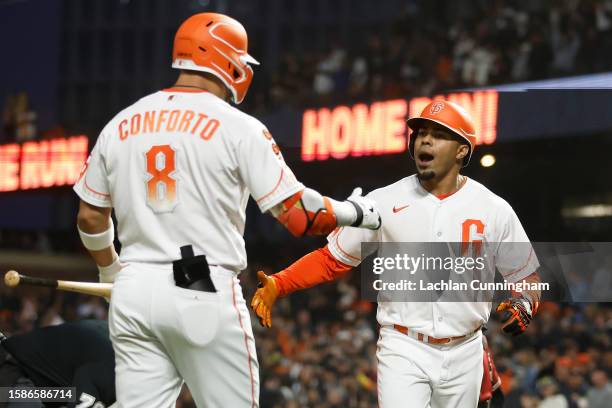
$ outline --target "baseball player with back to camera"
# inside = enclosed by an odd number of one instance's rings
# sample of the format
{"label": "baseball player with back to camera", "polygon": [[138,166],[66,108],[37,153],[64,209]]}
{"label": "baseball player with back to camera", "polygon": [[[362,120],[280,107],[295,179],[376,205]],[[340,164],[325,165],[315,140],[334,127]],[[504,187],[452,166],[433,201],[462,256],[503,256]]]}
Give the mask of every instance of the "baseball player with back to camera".
{"label": "baseball player with back to camera", "polygon": [[[361,263],[361,242],[450,242],[528,243],[510,255],[502,251],[494,254],[494,265],[508,282],[538,281],[537,271],[539,263],[518,218],[509,204],[479,183],[460,174],[460,169],[468,164],[476,142],[473,120],[464,109],[452,102],[434,101],[427,106],[419,116],[407,120],[412,132],[409,143],[409,152],[416,162],[417,173],[385,187],[373,191],[366,196],[376,202],[383,221],[381,230],[369,231],[347,227],[339,228],[329,235],[327,246],[308,254],[284,270],[271,276],[258,272],[260,286],[251,302],[252,307],[265,326],[271,327],[271,309],[277,297],[338,278]],[[377,319],[381,327],[377,350],[378,370],[378,397],[380,406],[385,408],[406,407],[473,407],[477,405],[483,370],[483,349],[481,328],[489,317],[492,302],[378,302]],[[516,335],[523,332],[537,311],[540,293],[523,291],[502,302],[497,309],[502,315],[504,332]]]}
{"label": "baseball player with back to camera", "polygon": [[[301,184],[285,163],[271,135],[261,122],[229,105],[228,100],[238,105],[245,96],[253,77],[252,64],[259,64],[247,51],[247,35],[242,25],[232,18],[217,13],[201,13],[190,17],[178,29],[174,42],[172,67],[181,70],[174,87],[146,96],[117,114],[102,130],[79,180],[74,188],[81,200],[77,223],[81,239],[99,267],[101,282],[114,282],[109,318],[109,330],[115,353],[117,403],[119,407],[169,407],[174,405],[184,379],[197,405],[203,407],[257,407],[259,391],[258,365],[249,314],[236,276],[247,265],[244,241],[245,210],[250,192],[262,212],[269,212],[295,235],[327,235],[338,226],[380,228],[380,217],[371,199],[363,198],[358,188],[346,202],[332,200]],[[119,257],[115,252],[111,207],[115,210],[122,249]]]}

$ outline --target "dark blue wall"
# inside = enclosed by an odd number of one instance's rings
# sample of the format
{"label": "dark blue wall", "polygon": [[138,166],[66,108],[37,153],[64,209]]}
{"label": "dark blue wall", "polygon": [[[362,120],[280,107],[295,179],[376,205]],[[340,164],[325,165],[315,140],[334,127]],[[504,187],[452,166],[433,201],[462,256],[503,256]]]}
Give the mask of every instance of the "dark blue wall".
{"label": "dark blue wall", "polygon": [[61,15],[62,0],[5,0],[0,2],[0,113],[4,107],[6,95],[22,91],[28,92],[31,108],[38,113],[38,126],[41,131],[57,125],[57,116],[59,76]]}

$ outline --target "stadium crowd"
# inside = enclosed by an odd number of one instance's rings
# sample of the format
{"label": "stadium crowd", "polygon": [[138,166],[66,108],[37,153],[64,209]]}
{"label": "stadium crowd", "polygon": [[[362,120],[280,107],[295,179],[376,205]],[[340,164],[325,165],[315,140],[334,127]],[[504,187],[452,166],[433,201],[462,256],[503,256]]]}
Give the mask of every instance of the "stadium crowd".
{"label": "stadium crowd", "polygon": [[[330,38],[327,48],[308,51],[285,47],[277,64],[268,61],[257,69],[252,88],[243,105],[245,110],[256,115],[270,113],[282,108],[314,106],[381,99],[434,95],[448,90],[601,72],[612,70],[612,0],[533,0],[528,2],[515,0],[428,0],[406,2],[406,9],[398,14],[398,18],[384,27],[376,26],[352,33],[350,39]],[[2,131],[0,135],[3,141],[23,141],[58,133],[58,129],[36,130],[36,106],[32,106],[24,92],[7,96],[2,105]],[[277,66],[270,72],[269,66]]]}
{"label": "stadium crowd", "polygon": [[438,0],[409,2],[406,11],[391,24],[389,30],[377,29],[354,33],[349,41],[333,40],[325,51],[310,53],[298,53],[287,50],[279,65],[279,69],[270,75],[269,81],[256,81],[257,91],[246,104],[259,113],[285,106],[312,106],[377,99],[406,98],[413,96],[432,95],[448,90],[600,72],[612,69],[612,0],[539,0],[526,2],[513,0],[480,1],[476,0],[448,1]]}
{"label": "stadium crowd", "polygon": [[[316,408],[363,408],[376,406],[376,349],[377,329],[374,304],[362,301],[358,286],[359,272],[355,271],[338,282],[295,294],[278,302],[273,319],[273,329],[262,329],[253,316],[253,322],[260,365],[260,402],[262,407],[271,408],[311,407]],[[509,338],[501,333],[494,314],[488,326],[487,337],[492,348],[506,398],[506,407],[533,408],[608,408],[612,394],[612,306],[608,304],[567,304],[545,303],[524,336]],[[3,287],[0,291],[0,327],[8,334],[20,333],[36,327],[87,318],[106,319],[107,305],[101,298],[40,290],[17,297]],[[246,299],[250,299],[255,290],[255,270],[247,270],[241,276]],[[193,407],[189,393],[185,389],[176,407],[182,408]],[[269,273],[273,268],[263,268]]]}

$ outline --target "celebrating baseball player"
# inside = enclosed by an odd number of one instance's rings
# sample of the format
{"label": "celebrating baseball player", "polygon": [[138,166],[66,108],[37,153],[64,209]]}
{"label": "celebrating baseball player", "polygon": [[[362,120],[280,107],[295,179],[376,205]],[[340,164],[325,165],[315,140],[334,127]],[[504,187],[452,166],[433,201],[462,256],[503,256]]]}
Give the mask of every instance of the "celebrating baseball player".
{"label": "celebrating baseball player", "polygon": [[[510,255],[501,252],[493,254],[495,266],[508,282],[538,281],[537,272],[539,264],[524,230],[510,205],[479,183],[460,174],[460,169],[468,164],[475,147],[475,127],[469,113],[452,102],[434,101],[427,106],[419,116],[407,120],[412,131],[408,150],[416,162],[417,173],[367,195],[376,202],[384,223],[380,230],[363,230],[347,227],[338,229],[328,236],[328,246],[308,254],[281,272],[267,277],[261,270],[258,275],[261,284],[250,304],[265,326],[271,327],[271,309],[277,297],[338,278],[362,261],[362,242],[406,242],[525,243]],[[378,395],[380,406],[387,408],[402,407],[476,407],[483,373],[483,351],[481,327],[489,318],[491,302],[378,302],[377,319],[381,327],[377,350],[378,370]],[[539,291],[524,291],[503,301],[496,310],[503,313],[503,331],[513,335],[522,334],[537,311],[539,299]]]}
{"label": "celebrating baseball player", "polygon": [[[261,211],[270,213],[295,235],[326,235],[339,225],[377,229],[382,222],[372,200],[361,196],[359,188],[344,202],[332,200],[301,184],[286,164],[269,131],[259,121],[231,106],[228,102],[238,104],[244,99],[253,77],[252,65],[259,64],[247,51],[247,33],[239,22],[222,14],[202,13],[189,17],[175,35],[172,67],[181,70],[174,87],[146,96],[117,114],[103,129],[74,189],[81,199],[78,222],[81,239],[99,267],[101,282],[114,282],[110,307],[109,328],[116,358],[116,392],[119,407],[173,407],[184,380],[187,384],[198,407],[257,407],[259,390],[258,365],[249,315],[237,277],[238,272],[247,266],[243,236],[247,199],[251,194]],[[113,247],[114,231],[110,209],[115,209],[121,253],[117,255]]]}

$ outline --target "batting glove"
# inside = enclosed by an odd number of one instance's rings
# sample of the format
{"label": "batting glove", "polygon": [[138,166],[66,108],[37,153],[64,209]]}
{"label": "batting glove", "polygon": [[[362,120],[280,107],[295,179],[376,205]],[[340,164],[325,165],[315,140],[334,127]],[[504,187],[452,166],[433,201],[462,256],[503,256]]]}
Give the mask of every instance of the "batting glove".
{"label": "batting glove", "polygon": [[272,327],[271,312],[273,306],[278,296],[278,289],[274,277],[268,276],[262,271],[258,271],[257,275],[259,282],[258,289],[254,295],[251,303],[251,307],[259,319],[261,325],[270,328]]}
{"label": "batting glove", "polygon": [[381,226],[381,218],[376,205],[375,201],[362,195],[362,189],[359,187],[353,190],[352,194],[345,200],[349,202],[354,206],[357,213],[357,218],[351,226],[365,228],[375,230],[379,229]]}
{"label": "batting glove", "polygon": [[517,336],[525,332],[529,324],[532,320],[537,310],[537,302],[534,308],[528,299],[522,298],[513,298],[502,301],[497,307],[496,312],[503,313],[501,317],[502,321],[502,331],[513,336]]}
{"label": "batting glove", "polygon": [[116,276],[126,264],[122,264],[119,259],[116,253],[113,254],[114,260],[110,265],[104,266],[97,265],[99,273],[99,281],[102,283],[114,283]]}

